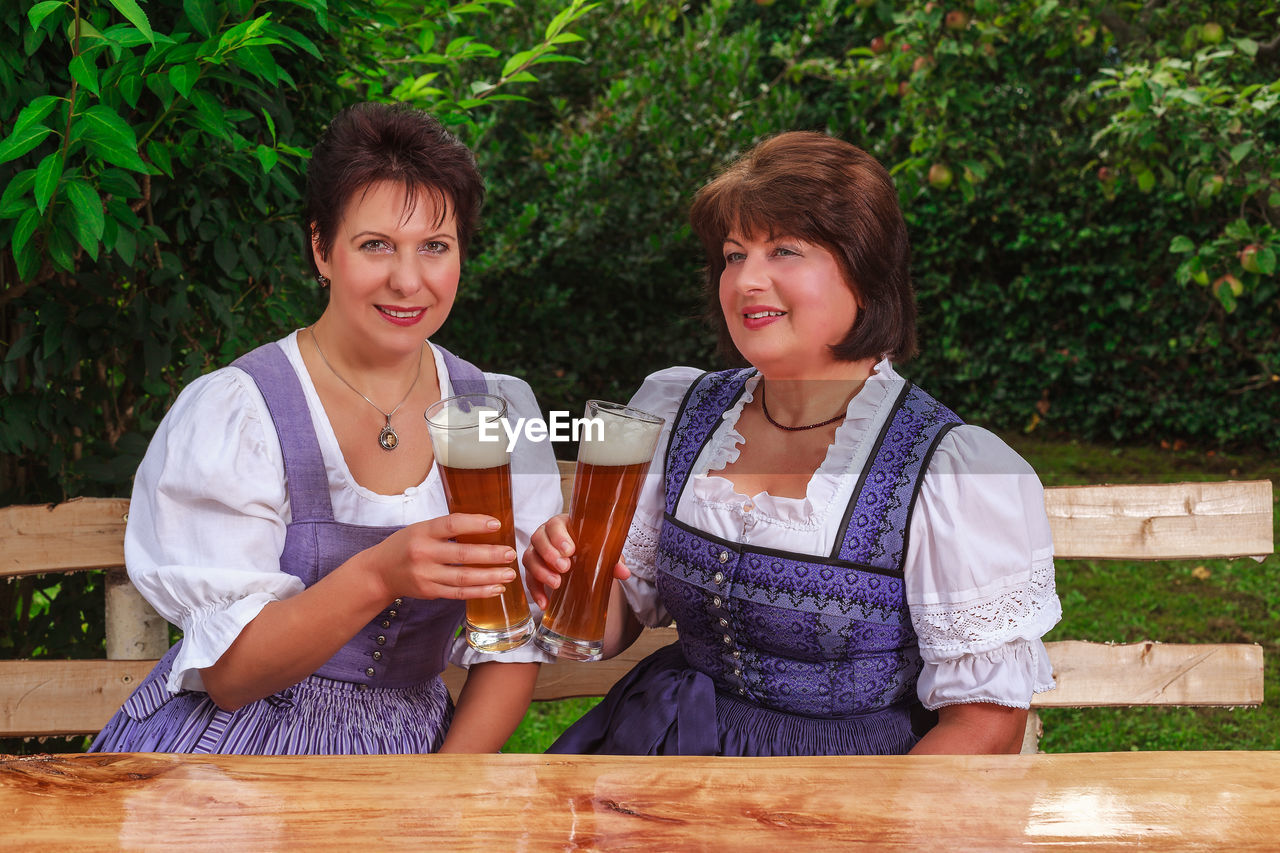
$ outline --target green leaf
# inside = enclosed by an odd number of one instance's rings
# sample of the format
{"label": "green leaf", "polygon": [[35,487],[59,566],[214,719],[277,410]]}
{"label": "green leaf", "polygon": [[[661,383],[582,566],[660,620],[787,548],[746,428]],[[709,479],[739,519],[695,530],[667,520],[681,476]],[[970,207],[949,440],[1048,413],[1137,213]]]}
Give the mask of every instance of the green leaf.
{"label": "green leaf", "polygon": [[84,53],[80,53],[73,57],[69,65],[69,70],[73,79],[96,95],[99,95],[98,69],[95,60]]}
{"label": "green leaf", "polygon": [[183,10],[193,27],[200,36],[207,39],[213,32],[215,20],[215,10],[211,0],[183,0]]}
{"label": "green leaf", "polygon": [[23,200],[24,196],[29,193],[34,185],[36,169],[26,169],[19,173],[6,185],[0,198],[0,218],[7,219],[17,217],[23,213],[30,207],[30,203]]}
{"label": "green leaf", "polygon": [[68,24],[67,31],[67,41],[74,44],[78,36],[82,44],[89,39],[95,39],[105,41],[103,34],[88,21],[82,18],[75,18]]}
{"label": "green leaf", "polygon": [[528,63],[537,55],[537,51],[533,50],[525,50],[517,53],[508,59],[504,66],[500,76],[505,79],[522,66]]}
{"label": "green leaf", "polygon": [[564,9],[557,14],[548,25],[544,34],[544,40],[550,40],[561,32],[569,21],[575,9],[571,6]]}
{"label": "green leaf", "polygon": [[45,0],[34,5],[28,12],[28,19],[33,30],[37,30],[47,17],[59,8],[67,4],[59,0]]}
{"label": "green leaf", "polygon": [[92,255],[96,257],[98,245],[104,235],[105,221],[102,201],[96,190],[86,182],[80,179],[71,179],[66,182],[66,195],[74,211],[75,231],[78,242]]}
{"label": "green leaf", "polygon": [[1191,239],[1182,235],[1178,235],[1173,238],[1169,248],[1169,252],[1179,254],[1194,251],[1195,245]]}
{"label": "green leaf", "polygon": [[255,155],[259,161],[264,174],[268,174],[278,161],[278,155],[276,151],[264,145],[259,145],[255,150]]}
{"label": "green leaf", "polygon": [[[290,27],[275,23],[272,23],[266,30],[266,32],[305,51],[319,61],[323,58],[319,49],[313,41],[303,34]],[[424,52],[429,48],[423,48]]]}
{"label": "green leaf", "polygon": [[1261,273],[1268,276],[1275,273],[1277,266],[1277,256],[1274,250],[1269,247],[1264,246],[1258,250],[1256,257],[1257,264]]}
{"label": "green leaf", "polygon": [[34,99],[20,111],[14,125],[14,131],[43,121],[63,99],[50,95],[44,95]]}
{"label": "green leaf", "polygon": [[147,154],[152,163],[159,168],[170,177],[174,177],[171,155],[167,146],[153,139],[148,141],[147,146]]}
{"label": "green leaf", "polygon": [[1213,288],[1215,295],[1222,306],[1227,313],[1232,313],[1236,310],[1237,304],[1237,300],[1235,295],[1230,286],[1223,283]]}
{"label": "green leaf", "polygon": [[1233,147],[1229,153],[1233,163],[1238,164],[1250,153],[1253,147],[1254,141],[1250,140],[1241,143]]}
{"label": "green leaf", "polygon": [[198,78],[199,72],[198,67],[193,63],[176,65],[171,68],[168,75],[170,83],[179,94],[185,99],[190,97],[191,90]]}
{"label": "green leaf", "polygon": [[126,73],[121,76],[117,88],[121,95],[131,108],[136,108],[143,84],[142,79],[140,74],[135,71],[132,73]]}
{"label": "green leaf", "polygon": [[155,40],[154,33],[146,15],[135,0],[108,0],[128,20],[144,34],[154,46]]}
{"label": "green leaf", "polygon": [[54,228],[47,232],[47,248],[48,254],[55,266],[68,272],[75,272],[74,255],[75,246],[70,236],[64,229]]}
{"label": "green leaf", "polygon": [[208,93],[203,91],[195,91],[190,101],[196,106],[196,113],[193,118],[196,124],[216,136],[229,142],[232,141],[232,129],[226,118],[225,111],[221,103]]}
{"label": "green leaf", "polygon": [[228,275],[233,275],[239,262],[239,254],[236,250],[235,246],[226,236],[220,236],[214,242],[214,258],[220,268]]}
{"label": "green leaf", "polygon": [[260,46],[245,46],[233,52],[230,57],[234,63],[263,81],[273,85],[277,82],[278,72],[278,66],[268,50]]}
{"label": "green leaf", "polygon": [[41,212],[34,207],[30,207],[20,218],[15,227],[12,242],[12,249],[16,255],[22,251],[36,230],[41,218]]}
{"label": "green leaf", "polygon": [[33,125],[25,127],[16,128],[0,145],[0,163],[7,162],[27,153],[34,148],[47,136],[54,131],[44,125]]}
{"label": "green leaf", "polygon": [[134,130],[112,108],[99,103],[85,111],[79,118],[85,125],[85,134],[91,151],[103,160],[128,169],[146,173],[148,169],[137,153],[137,139]]}
{"label": "green leaf", "polygon": [[118,229],[113,251],[129,266],[133,265],[136,257],[137,243],[135,232],[121,225]]}
{"label": "green leaf", "polygon": [[62,152],[58,150],[48,154],[37,167],[34,188],[34,196],[37,208],[40,213],[44,212],[57,189],[64,167]]}
{"label": "green leaf", "polygon": [[1227,236],[1239,242],[1245,242],[1251,240],[1253,236],[1252,231],[1248,223],[1245,219],[1236,219],[1228,224],[1224,230]]}
{"label": "green leaf", "polygon": [[273,143],[277,142],[277,136],[274,121],[269,112],[264,108],[262,108],[262,114],[267,125]]}
{"label": "green leaf", "polygon": [[1247,38],[1235,39],[1236,46],[1244,53],[1250,57],[1255,57],[1260,47],[1257,42]]}
{"label": "green leaf", "polygon": [[1153,172],[1149,169],[1145,169],[1137,175],[1137,182],[1139,190],[1144,193],[1149,193],[1155,186],[1156,182],[1156,178]]}
{"label": "green leaf", "polygon": [[42,254],[36,251],[37,246],[33,243],[28,243],[19,250],[15,250],[14,254],[19,280],[28,281],[34,278],[41,266],[43,258]]}

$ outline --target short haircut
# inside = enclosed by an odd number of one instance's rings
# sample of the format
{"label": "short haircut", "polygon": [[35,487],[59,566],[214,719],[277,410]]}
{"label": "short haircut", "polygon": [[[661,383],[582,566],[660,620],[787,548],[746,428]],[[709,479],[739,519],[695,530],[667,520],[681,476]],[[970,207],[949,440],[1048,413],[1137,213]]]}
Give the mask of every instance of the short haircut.
{"label": "short haircut", "polygon": [[824,247],[833,254],[859,304],[858,314],[844,338],[831,348],[836,358],[847,361],[886,356],[904,362],[916,353],[916,305],[909,272],[910,250],[906,227],[891,177],[878,161],[858,147],[824,134],[813,132],[787,132],[766,139],[731,164],[697,192],[690,213],[692,227],[702,243],[706,255],[705,288],[707,317],[718,331],[721,353],[742,360],[733,344],[719,302],[719,282],[726,265],[722,246],[730,232],[757,238],[793,237]]}
{"label": "short haircut", "polygon": [[439,225],[451,210],[455,216],[461,253],[464,258],[478,222],[484,194],[483,183],[471,151],[430,114],[405,105],[369,102],[352,105],[339,112],[314,147],[308,168],[304,220],[309,242],[314,231],[317,252],[324,258],[329,258],[340,222],[350,201],[380,181],[399,183],[404,188],[407,213],[422,192],[434,196],[439,203]]}

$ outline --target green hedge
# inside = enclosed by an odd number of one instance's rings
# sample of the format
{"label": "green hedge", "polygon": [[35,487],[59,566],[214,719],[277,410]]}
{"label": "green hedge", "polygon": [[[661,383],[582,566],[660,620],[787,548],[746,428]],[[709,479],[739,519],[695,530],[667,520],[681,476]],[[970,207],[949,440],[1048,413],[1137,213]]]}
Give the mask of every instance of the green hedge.
{"label": "green hedge", "polygon": [[[1251,240],[1272,252],[1271,202],[1280,176],[1274,55],[1259,47],[1276,27],[1274,3],[1190,4],[1119,14],[1088,3],[879,3],[864,9],[820,1],[765,5],[712,0],[677,15],[669,2],[640,3],[649,17],[622,6],[587,30],[588,64],[545,79],[545,98],[497,116],[477,143],[492,191],[481,253],[467,271],[469,295],[443,334],[473,354],[531,379],[548,408],[576,407],[584,394],[626,397],[652,369],[674,363],[715,364],[710,336],[698,319],[701,258],[684,221],[690,194],[712,171],[769,133],[796,128],[824,129],[862,145],[894,169],[913,238],[922,353],[907,372],[973,420],[993,426],[1124,442],[1188,441],[1212,447],[1280,448],[1280,292],[1275,275],[1245,271],[1235,253]],[[1216,14],[1229,33],[1216,47],[1188,36]],[[945,191],[930,186],[926,173],[935,162],[950,166],[954,181]],[[1199,190],[1210,167],[1224,172],[1224,187],[1207,196]],[[945,26],[947,8],[970,15],[963,30]],[[1172,105],[1198,99],[1204,109],[1178,112]],[[1234,275],[1242,293],[1210,280]]]}

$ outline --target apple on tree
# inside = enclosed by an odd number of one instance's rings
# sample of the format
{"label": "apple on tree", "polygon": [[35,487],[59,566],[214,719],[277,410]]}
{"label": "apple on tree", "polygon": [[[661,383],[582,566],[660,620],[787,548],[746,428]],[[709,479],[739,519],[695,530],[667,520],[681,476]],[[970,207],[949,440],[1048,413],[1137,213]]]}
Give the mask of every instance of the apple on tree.
{"label": "apple on tree", "polygon": [[1242,268],[1251,273],[1259,273],[1260,269],[1257,259],[1258,248],[1256,244],[1249,244],[1242,249],[1239,254],[1239,258]]}
{"label": "apple on tree", "polygon": [[1229,314],[1234,313],[1238,306],[1237,297],[1243,292],[1243,287],[1235,277],[1230,275],[1225,275],[1214,281],[1212,289],[1213,294],[1224,310]]}
{"label": "apple on tree", "polygon": [[928,174],[928,181],[933,188],[940,190],[945,190],[950,187],[953,181],[953,171],[944,163],[938,162],[931,165]]}

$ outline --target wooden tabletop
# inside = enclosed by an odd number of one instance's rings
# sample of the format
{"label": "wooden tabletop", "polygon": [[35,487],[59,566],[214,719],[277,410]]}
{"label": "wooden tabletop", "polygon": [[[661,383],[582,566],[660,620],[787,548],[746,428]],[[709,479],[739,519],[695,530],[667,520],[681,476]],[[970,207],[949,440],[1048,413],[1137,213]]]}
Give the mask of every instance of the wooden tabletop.
{"label": "wooden tabletop", "polygon": [[1280,752],[1153,752],[1012,756],[793,758],[755,759],[570,757],[535,755],[323,757],[112,755],[0,756],[0,847],[27,850],[211,849],[236,850],[427,849],[455,851],[632,850],[835,851],[857,846],[885,849],[1003,850],[1013,848],[1187,850],[1276,850],[1280,842]]}

